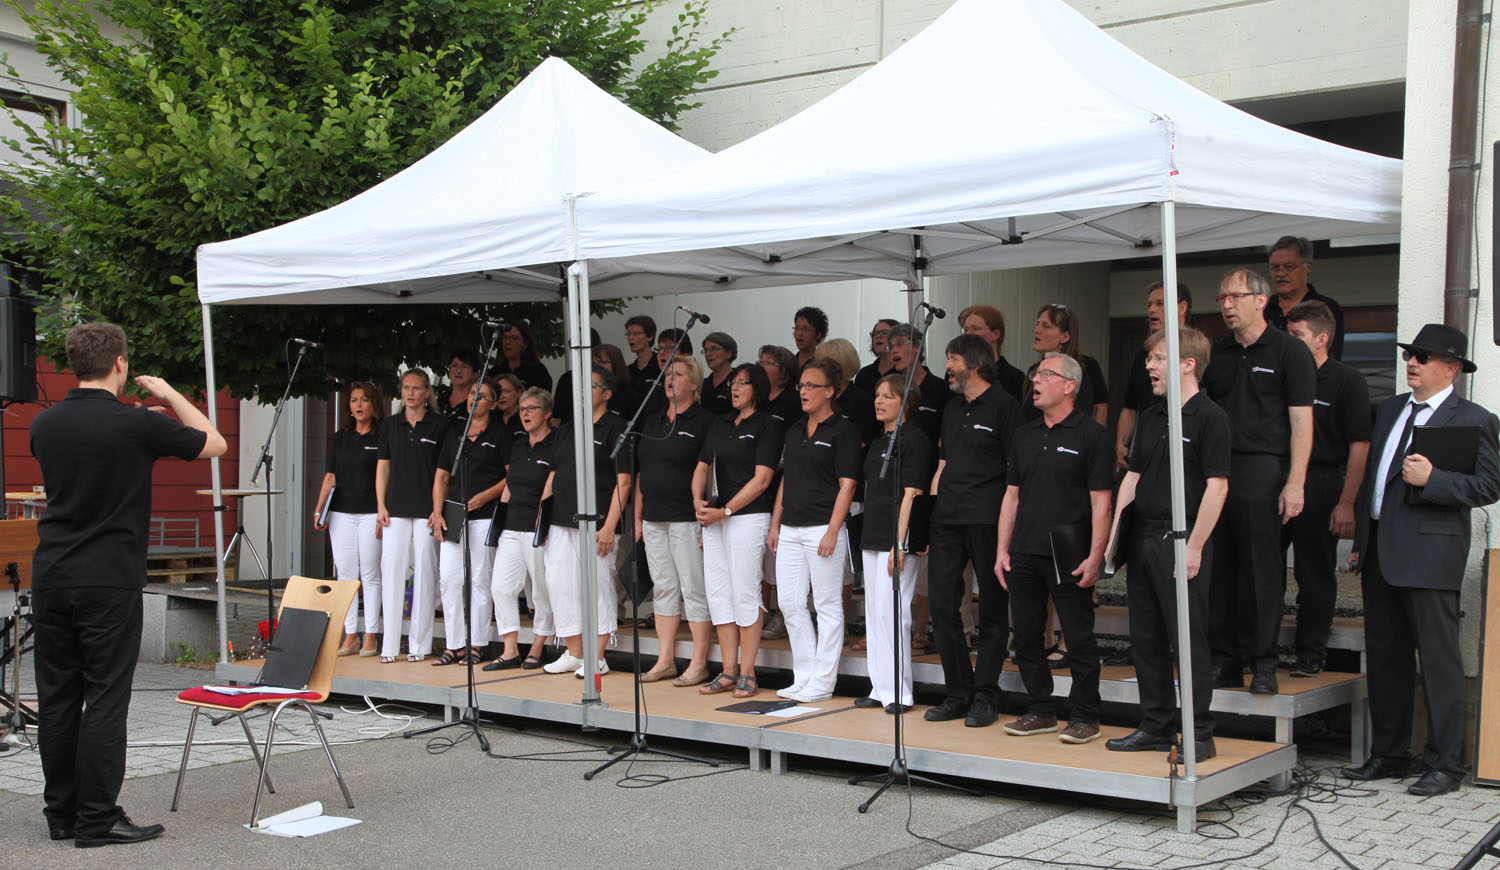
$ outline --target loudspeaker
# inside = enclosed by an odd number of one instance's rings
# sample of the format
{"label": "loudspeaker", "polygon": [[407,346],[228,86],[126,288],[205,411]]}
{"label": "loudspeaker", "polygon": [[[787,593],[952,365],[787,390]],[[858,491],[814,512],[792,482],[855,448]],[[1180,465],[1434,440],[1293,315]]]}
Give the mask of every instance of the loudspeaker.
{"label": "loudspeaker", "polygon": [[36,358],[35,313],[31,305],[20,297],[0,294],[0,401],[29,402],[36,400]]}

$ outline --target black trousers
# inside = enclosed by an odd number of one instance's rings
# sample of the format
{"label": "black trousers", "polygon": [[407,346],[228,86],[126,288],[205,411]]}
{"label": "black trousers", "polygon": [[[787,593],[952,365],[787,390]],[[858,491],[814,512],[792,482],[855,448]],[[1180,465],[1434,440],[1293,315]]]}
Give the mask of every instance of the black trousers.
{"label": "black trousers", "polygon": [[[930,532],[929,563],[929,599],[934,638],[943,667],[948,700],[967,705],[980,696],[998,709],[1000,698],[998,680],[1006,656],[1008,596],[993,572],[997,552],[997,527],[994,523],[970,525],[933,523]],[[971,664],[968,645],[962,625],[961,608],[968,592],[963,575],[965,564],[972,562],[979,590],[979,645],[977,663]]]}
{"label": "black trousers", "polygon": [[44,776],[44,812],[50,823],[73,826],[80,836],[102,834],[114,824],[122,811],[116,803],[125,773],[128,712],[141,635],[142,594],[139,590],[96,587],[33,591],[36,646],[35,667],[38,696],[39,744]]}
{"label": "black trousers", "polygon": [[1385,581],[1378,558],[1378,522],[1371,522],[1364,560],[1362,583],[1367,639],[1367,676],[1372,727],[1371,756],[1404,762],[1410,758],[1417,654],[1421,656],[1424,699],[1428,710],[1428,737],[1423,756],[1424,766],[1461,776],[1466,772],[1460,761],[1464,732],[1464,679],[1459,643],[1458,591],[1396,587]]}
{"label": "black trousers", "polygon": [[1298,585],[1295,646],[1298,659],[1322,664],[1326,656],[1326,649],[1337,598],[1336,562],[1338,540],[1328,527],[1344,485],[1345,469],[1337,466],[1309,466],[1304,489],[1305,503],[1303,512],[1284,526],[1282,551],[1291,546],[1294,556],[1294,576]]}
{"label": "black trousers", "polygon": [[1229,488],[1221,517],[1212,536],[1215,556],[1210,597],[1213,665],[1236,672],[1246,663],[1257,669],[1274,669],[1277,663],[1277,642],[1282,616],[1285,581],[1285,552],[1277,501],[1286,477],[1285,461],[1271,454],[1233,454]]}
{"label": "black trousers", "polygon": [[[1181,729],[1177,690],[1174,684],[1178,652],[1177,607],[1173,542],[1158,535],[1137,535],[1131,544],[1127,589],[1132,657],[1136,671],[1141,707],[1141,730],[1158,735],[1175,736]],[[1213,544],[1205,544],[1199,574],[1188,581],[1189,648],[1192,671],[1191,703],[1194,714],[1194,731],[1197,740],[1205,740],[1213,736],[1214,722],[1210,709],[1213,692],[1208,622]]]}
{"label": "black trousers", "polygon": [[1099,718],[1100,657],[1094,634],[1093,590],[1071,582],[1057,583],[1051,556],[1011,554],[1012,569],[1007,575],[1014,625],[1017,664],[1030,700],[1027,712],[1045,716],[1056,716],[1057,703],[1053,696],[1053,676],[1046,660],[1045,630],[1049,595],[1054,603],[1063,633],[1069,644],[1068,658],[1072,679],[1069,720],[1097,723]]}

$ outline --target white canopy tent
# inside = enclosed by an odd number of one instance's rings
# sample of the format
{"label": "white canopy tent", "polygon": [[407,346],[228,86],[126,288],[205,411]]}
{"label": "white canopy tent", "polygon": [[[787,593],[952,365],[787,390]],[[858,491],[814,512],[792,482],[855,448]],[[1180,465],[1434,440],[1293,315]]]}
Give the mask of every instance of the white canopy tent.
{"label": "white canopy tent", "polygon": [[[412,169],[340,206],[283,227],[199,249],[199,283],[208,342],[208,305],[227,303],[460,302],[555,298],[555,263],[571,263],[568,302],[576,361],[590,297],[747,287],[846,277],[889,277],[919,288],[922,276],[1140,256],[1162,256],[1169,309],[1175,305],[1176,252],[1262,245],[1283,232],[1328,239],[1395,232],[1399,222],[1400,163],[1315,140],[1251,117],[1182,83],[1124,48],[1059,0],[960,0],[926,30],[836,93],[776,127],[707,159],[630,157],[613,186],[562,183],[538,186],[538,200],[491,212],[465,204],[495,144],[468,141],[469,129]],[[1175,528],[1183,528],[1180,443],[1172,438]],[[578,139],[601,144],[598,118],[586,117],[573,128]],[[1180,431],[1179,386],[1173,379],[1168,403],[1173,431]],[[1178,546],[1179,595],[1185,595],[1185,555]],[[535,149],[529,165],[548,170],[547,150]],[[420,184],[394,187],[421,166]],[[459,192],[446,197],[428,195],[438,184]],[[1168,332],[1168,358],[1177,354],[1177,336]],[[592,497],[580,491],[581,511],[592,511]],[[524,114],[535,127],[545,112]],[[1190,747],[1186,774],[1195,775]]]}

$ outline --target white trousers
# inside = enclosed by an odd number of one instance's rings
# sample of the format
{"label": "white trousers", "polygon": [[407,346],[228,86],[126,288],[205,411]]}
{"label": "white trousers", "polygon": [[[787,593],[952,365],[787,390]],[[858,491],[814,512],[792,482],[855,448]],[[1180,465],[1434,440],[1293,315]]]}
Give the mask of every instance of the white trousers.
{"label": "white trousers", "polygon": [[[336,580],[361,580],[364,612],[364,629],[367,634],[379,633],[381,626],[381,540],[375,535],[378,528],[377,513],[357,514],[330,512],[328,526]],[[358,605],[351,605],[345,617],[344,630],[347,635],[358,631]]]}
{"label": "white trousers", "polygon": [[911,644],[912,622],[911,607],[917,572],[915,560],[908,556],[903,560],[900,575],[900,632],[893,637],[893,591],[889,565],[889,552],[862,550],[865,584],[864,598],[867,647],[867,665],[872,686],[869,696],[885,704],[898,702],[897,685],[893,672],[893,643],[900,659],[899,703],[912,705]]}
{"label": "white trousers", "polygon": [[708,622],[710,617],[704,585],[703,553],[699,545],[699,533],[702,527],[695,521],[664,523],[645,521],[643,525],[643,543],[653,583],[653,613],[670,616],[684,616],[690,622]]}
{"label": "white trousers", "polygon": [[472,577],[471,609],[468,615],[468,632],[465,632],[463,549],[462,543],[443,541],[440,545],[440,586],[445,628],[445,648],[462,649],[467,646],[486,644],[492,639],[490,625],[492,606],[490,594],[495,549],[485,546],[491,521],[487,519],[467,521],[467,538]]}
{"label": "white trousers", "polygon": [[532,628],[535,635],[554,636],[553,615],[545,579],[544,548],[532,547],[534,532],[507,530],[502,533],[496,550],[492,578],[492,591],[497,631],[501,635],[519,631],[520,623],[518,598],[529,578],[532,585],[533,606],[536,610]]}
{"label": "white trousers", "polygon": [[[847,538],[842,529],[837,536],[834,553],[824,558],[816,553],[828,526],[794,527],[783,525],[779,533],[776,564],[778,603],[784,618],[793,657],[794,683],[810,693],[833,692],[844,639],[844,618],[841,595],[844,564],[847,557]],[[817,618],[815,629],[807,603],[810,589]]]}
{"label": "white trousers", "polygon": [[382,537],[382,596],[383,618],[382,656],[393,657],[399,654],[408,563],[412,569],[412,597],[408,653],[426,655],[431,652],[434,620],[436,582],[438,571],[437,544],[425,519],[391,517]]}
{"label": "white trousers", "polygon": [[705,591],[712,622],[716,625],[734,623],[742,627],[754,626],[761,609],[760,581],[765,544],[771,517],[767,512],[729,517],[702,529]]}
{"label": "white trousers", "polygon": [[[579,553],[582,542],[579,529],[553,525],[545,547],[545,573],[557,636],[563,638],[582,635],[582,592]],[[595,591],[597,634],[602,637],[613,634],[617,628],[616,602],[614,590],[616,555],[620,538],[616,536],[616,548],[607,556],[597,555],[597,539],[591,535],[587,544],[588,552],[595,560]]]}

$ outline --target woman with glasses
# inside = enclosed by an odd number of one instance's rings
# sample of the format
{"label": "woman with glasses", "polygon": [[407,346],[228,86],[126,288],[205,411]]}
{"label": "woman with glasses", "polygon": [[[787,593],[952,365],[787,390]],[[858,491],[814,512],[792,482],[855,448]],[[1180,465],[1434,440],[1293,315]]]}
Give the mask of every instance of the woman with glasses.
{"label": "woman with glasses", "polygon": [[[841,603],[842,578],[848,551],[843,528],[860,474],[861,453],[858,434],[853,425],[835,412],[832,398],[842,372],[830,359],[814,359],[800,374],[798,387],[805,416],[786,431],[783,459],[785,472],[775,503],[766,545],[776,553],[778,601],[786,623],[793,654],[794,683],[777,694],[803,703],[831,698],[844,637],[844,615]],[[818,622],[815,628],[806,602],[811,591]]]}
{"label": "woman with glasses", "polygon": [[[342,426],[330,444],[325,473],[314,514],[314,529],[328,529],[337,579],[362,581],[365,630],[362,645],[357,633],[358,606],[351,606],[345,618],[345,638],[337,655],[377,656],[377,640],[381,617],[381,550],[375,489],[379,430],[387,407],[378,387],[369,382],[356,382],[348,390],[348,411]],[[325,505],[329,510],[325,525],[317,525],[317,518],[323,516]]]}
{"label": "woman with glasses", "polygon": [[855,384],[866,393],[872,395],[876,384],[879,379],[892,372],[894,366],[890,360],[888,341],[890,329],[900,321],[891,319],[880,319],[874,326],[869,334],[870,342],[869,350],[875,357],[875,361],[861,368],[854,378]]}
{"label": "woman with glasses", "polygon": [[[541,659],[546,639],[553,634],[553,619],[545,575],[542,549],[533,546],[539,508],[545,486],[553,466],[556,437],[549,423],[553,402],[548,391],[533,387],[526,390],[520,398],[519,413],[526,436],[512,445],[506,472],[506,486],[501,498],[505,513],[502,532],[496,549],[492,580],[492,589],[497,629],[503,643],[501,656],[484,666],[485,671],[518,667],[533,669],[542,667]],[[518,598],[528,580],[532,586],[531,601],[535,608],[532,646],[523,660],[517,647],[520,622]]]}
{"label": "woman with glasses", "polygon": [[702,405],[715,418],[729,413],[732,409],[730,378],[734,368],[733,362],[737,354],[737,342],[724,332],[714,332],[705,337],[701,345],[704,362],[707,369],[702,390]]}
{"label": "woman with glasses", "polygon": [[[1034,329],[1033,349],[1041,360],[1048,353],[1062,353],[1078,361],[1084,372],[1083,382],[1078,385],[1076,407],[1104,426],[1107,420],[1109,393],[1102,369],[1095,358],[1080,353],[1080,321],[1078,315],[1066,305],[1058,303],[1041,306]],[[1041,416],[1031,400],[1031,380],[1038,366],[1033,365],[1023,386],[1021,400],[1023,421]]]}
{"label": "woman with glasses", "polygon": [[760,407],[769,393],[769,381],[760,365],[745,364],[735,368],[729,381],[734,410],[712,421],[694,472],[693,489],[697,521],[702,525],[705,584],[711,619],[718,634],[724,670],[699,692],[714,695],[732,690],[736,698],[754,697],[758,689],[755,668],[762,626],[761,569],[773,500],[770,484],[780,460],[784,430]]}
{"label": "woman with glasses", "polygon": [[593,429],[591,446],[595,470],[595,511],[604,517],[591,540],[584,542],[578,529],[577,470],[574,445],[579,432],[573,423],[565,424],[559,432],[554,468],[546,489],[553,499],[550,530],[545,550],[545,574],[557,635],[566,648],[559,658],[543,667],[548,674],[574,673],[582,678],[584,666],[581,575],[579,571],[580,551],[587,546],[595,556],[595,590],[597,633],[597,673],[608,673],[603,653],[616,628],[615,561],[619,525],[632,482],[624,450],[613,463],[609,457],[627,423],[607,408],[614,391],[614,377],[602,366],[594,366],[590,375]]}
{"label": "woman with glasses", "polygon": [[[659,647],[657,662],[640,679],[645,683],[671,678],[676,687],[694,686],[708,681],[707,656],[711,640],[710,614],[706,597],[699,526],[694,509],[692,479],[712,417],[697,402],[703,378],[697,360],[680,357],[673,361],[663,380],[665,407],[645,421],[637,450],[636,533],[643,544],[653,584],[653,611]],[[692,639],[692,656],[687,670],[678,675],[675,660],[676,633],[684,615],[689,623]]]}
{"label": "woman with glasses", "polygon": [[[936,464],[931,443],[919,427],[903,424],[899,441],[892,441],[898,420],[916,413],[917,394],[909,393],[902,404],[903,377],[889,374],[877,383],[874,401],[875,415],[882,428],[866,455],[863,470],[866,493],[866,509],[861,548],[866,581],[864,601],[871,691],[867,697],[855,700],[856,707],[883,707],[888,714],[903,712],[912,705],[911,653],[912,607],[917,571],[916,559],[903,551],[912,504],[929,486]],[[891,671],[898,652],[900,657],[900,679]],[[900,577],[899,600],[891,577]],[[894,608],[900,611],[900,627],[896,629]],[[897,470],[900,482],[898,503]],[[880,477],[883,465],[887,476]]]}
{"label": "woman with glasses", "polygon": [[[494,549],[486,545],[496,500],[505,488],[505,463],[510,451],[510,437],[502,422],[492,412],[495,396],[494,386],[483,384],[471,391],[472,412],[466,434],[461,424],[451,428],[439,455],[432,494],[435,519],[433,534],[439,545],[439,581],[447,645],[434,667],[472,661],[478,664],[483,646],[488,643],[492,604],[490,594]],[[444,504],[448,499],[465,503],[465,541],[445,540],[446,522]],[[471,584],[466,584],[464,569],[464,541],[468,547]],[[460,469],[452,471],[464,438],[467,442]],[[471,585],[471,606],[465,621],[465,585]]]}
{"label": "woman with glasses", "polygon": [[527,387],[551,391],[553,384],[553,379],[545,365],[541,363],[529,325],[522,321],[509,326],[501,336],[501,347],[502,355],[496,366],[498,372],[514,374]]}
{"label": "woman with glasses", "polygon": [[962,310],[959,315],[958,322],[964,334],[976,334],[989,343],[994,354],[996,379],[992,381],[1021,402],[1026,375],[1007,361],[1001,351],[1005,335],[1005,322],[1003,314],[992,305],[973,305]]}

